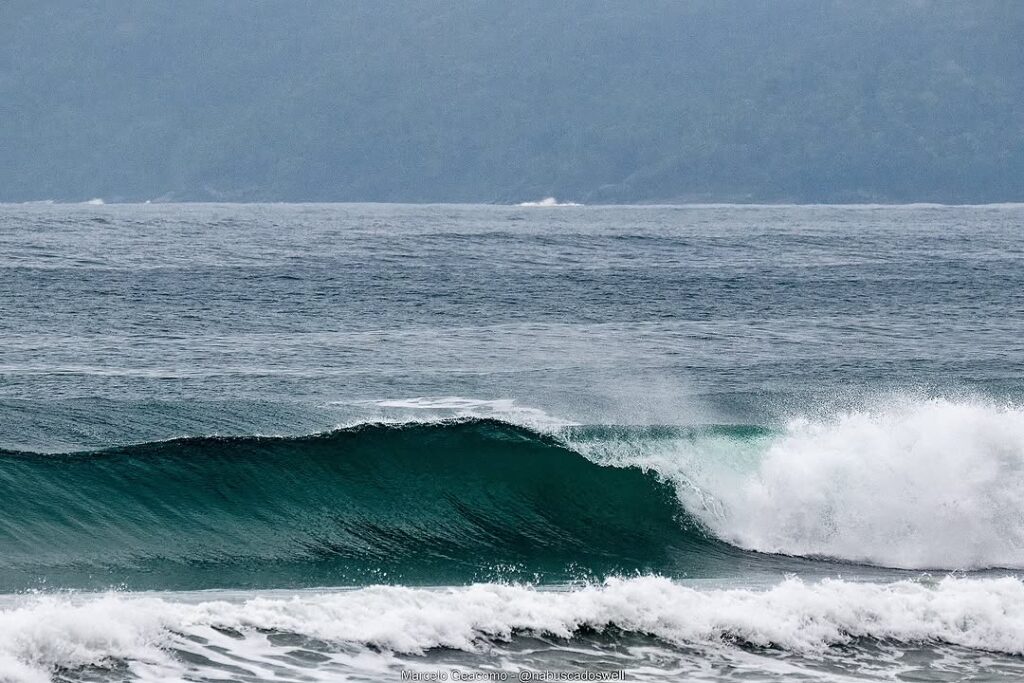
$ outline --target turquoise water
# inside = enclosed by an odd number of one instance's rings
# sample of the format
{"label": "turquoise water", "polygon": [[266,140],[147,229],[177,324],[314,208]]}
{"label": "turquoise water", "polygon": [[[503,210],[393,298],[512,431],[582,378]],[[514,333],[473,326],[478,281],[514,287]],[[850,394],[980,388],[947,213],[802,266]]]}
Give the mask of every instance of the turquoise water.
{"label": "turquoise water", "polygon": [[1017,680],[1024,646],[1024,504],[1024,206],[971,207],[538,207],[339,205],[6,205],[0,212],[0,675],[9,680],[398,680],[402,673],[621,670],[630,679],[790,680]]}

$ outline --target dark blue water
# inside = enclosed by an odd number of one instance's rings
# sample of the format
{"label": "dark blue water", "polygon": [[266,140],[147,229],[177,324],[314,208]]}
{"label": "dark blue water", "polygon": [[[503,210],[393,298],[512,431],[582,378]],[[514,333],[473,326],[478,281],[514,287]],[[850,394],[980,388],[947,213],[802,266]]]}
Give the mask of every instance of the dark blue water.
{"label": "dark blue water", "polygon": [[1024,648],[1024,504],[1024,206],[784,206],[580,207],[329,205],[9,205],[0,207],[0,641],[0,677],[13,680],[205,679],[280,680],[397,679],[403,669],[527,672],[625,669],[631,677],[765,680],[870,678],[1015,680]]}
{"label": "dark blue water", "polygon": [[70,449],[214,432],[302,434],[366,416],[363,401],[431,396],[509,399],[568,419],[593,422],[767,422],[789,413],[890,390],[976,391],[995,396],[1020,396],[1024,374],[1024,207],[704,207],[574,208],[348,205],[340,206],[6,206],[0,213],[0,376],[1,446],[39,450]]}

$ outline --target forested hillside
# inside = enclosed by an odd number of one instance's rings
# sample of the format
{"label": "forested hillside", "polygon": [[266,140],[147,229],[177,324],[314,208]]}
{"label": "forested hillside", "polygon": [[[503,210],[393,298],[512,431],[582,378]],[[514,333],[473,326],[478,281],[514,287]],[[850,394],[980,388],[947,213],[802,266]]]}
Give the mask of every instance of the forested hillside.
{"label": "forested hillside", "polygon": [[277,200],[514,202],[548,196],[583,202],[714,201],[921,201],[976,202],[1024,200],[1024,4],[1018,0],[962,2],[818,0],[739,3],[733,0],[529,2],[419,0],[415,2],[75,1],[6,0],[0,4],[0,200]]}

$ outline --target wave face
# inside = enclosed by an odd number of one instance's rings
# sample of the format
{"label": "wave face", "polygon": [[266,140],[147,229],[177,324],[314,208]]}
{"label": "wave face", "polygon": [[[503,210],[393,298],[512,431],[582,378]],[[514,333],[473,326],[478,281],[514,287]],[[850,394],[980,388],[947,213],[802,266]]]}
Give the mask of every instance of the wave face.
{"label": "wave face", "polygon": [[830,580],[814,583],[790,578],[763,591],[744,588],[699,589],[651,576],[609,581],[566,592],[493,584],[441,589],[380,586],[340,592],[264,592],[133,595],[123,593],[5,597],[0,604],[0,677],[16,681],[83,680],[167,680],[398,680],[402,671],[552,670],[630,670],[629,680],[665,680],[667,671],[680,680],[728,680],[741,670],[743,680],[965,680],[982,665],[990,681],[1019,680],[1024,673],[1024,583],[1014,578],[986,579],[947,578],[937,582],[862,583]]}
{"label": "wave face", "polygon": [[298,586],[401,581],[437,583],[494,576],[535,579],[535,573],[562,572],[560,576],[687,566],[687,557],[702,566],[736,552],[706,536],[681,508],[671,486],[636,468],[603,468],[544,435],[497,421],[481,420],[433,424],[365,425],[304,438],[195,438],[153,443],[83,454],[45,455],[7,452],[0,455],[0,579],[10,588],[34,586],[34,577],[46,576],[50,585],[103,587],[115,584],[166,589],[217,586]]}

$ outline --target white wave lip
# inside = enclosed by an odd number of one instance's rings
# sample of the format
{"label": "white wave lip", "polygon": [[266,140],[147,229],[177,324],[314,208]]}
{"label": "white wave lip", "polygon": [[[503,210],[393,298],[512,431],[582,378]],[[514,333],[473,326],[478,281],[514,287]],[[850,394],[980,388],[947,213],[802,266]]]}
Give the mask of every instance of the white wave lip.
{"label": "white wave lip", "polygon": [[936,642],[1010,654],[1024,654],[1024,583],[1015,578],[985,579],[947,578],[930,585],[909,581],[881,584],[828,580],[811,584],[793,578],[764,591],[744,589],[697,590],[660,577],[636,577],[570,591],[547,591],[519,586],[483,584],[462,588],[436,589],[377,587],[330,593],[302,593],[192,602],[116,593],[97,596],[19,596],[6,599],[0,615],[0,678],[16,681],[45,681],[55,670],[108,665],[120,660],[142,679],[164,679],[184,676],[192,665],[170,654],[171,650],[193,652],[198,660],[235,666],[241,656],[254,674],[271,676],[281,653],[292,646],[276,645],[265,631],[296,634],[345,646],[334,659],[335,666],[386,667],[395,653],[416,655],[437,647],[480,652],[520,632],[570,638],[583,627],[600,631],[612,627],[657,637],[669,644],[727,646],[736,641],[811,654],[859,638],[913,642]]}
{"label": "white wave lip", "polygon": [[682,502],[720,538],[751,550],[806,556],[823,556],[900,568],[973,569],[991,567],[1024,568],[1024,409],[969,401],[929,400],[839,415],[826,421],[797,420],[789,424],[783,435],[769,441],[750,467],[723,466],[702,460],[699,446],[669,458],[651,459],[645,463],[677,481]]}

